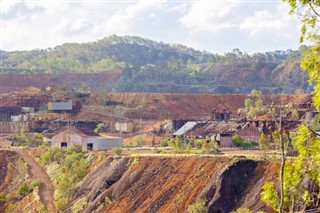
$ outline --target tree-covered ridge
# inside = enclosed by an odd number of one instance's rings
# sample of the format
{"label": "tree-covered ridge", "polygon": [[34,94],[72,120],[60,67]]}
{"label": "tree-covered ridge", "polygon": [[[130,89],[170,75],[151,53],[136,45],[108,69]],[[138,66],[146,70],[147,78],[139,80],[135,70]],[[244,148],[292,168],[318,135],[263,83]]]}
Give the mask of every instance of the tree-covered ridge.
{"label": "tree-covered ridge", "polygon": [[[20,51],[15,51],[11,52],[1,51],[2,63],[2,68],[33,69],[37,69],[46,70],[46,72],[97,72],[115,67],[122,68],[126,65],[141,66],[145,66],[149,64],[158,65],[169,62],[187,66],[195,71],[205,70],[210,69],[210,65],[217,63],[231,63],[235,64],[273,62],[277,64],[285,60],[290,56],[296,56],[300,55],[300,51],[294,51],[290,50],[284,51],[278,51],[263,53],[258,53],[251,55],[242,52],[238,49],[234,49],[232,52],[222,55],[214,54],[204,51],[200,51],[178,44],[168,44],[134,36],[119,36],[113,35],[95,42],[83,43],[66,43],[62,45],[42,50]],[[193,67],[189,65],[199,65]]]}
{"label": "tree-covered ridge", "polygon": [[93,42],[78,44],[80,43],[67,43],[56,47],[52,49],[50,48],[43,50],[19,51],[9,52],[1,51],[2,63],[2,67],[7,68],[30,69],[43,69],[47,72],[95,72],[103,71],[107,69],[119,68],[123,68],[125,64],[140,66],[150,64],[158,64],[168,60],[182,60],[184,64],[190,59],[197,63],[201,63],[210,60],[214,60],[215,55],[205,52],[200,52],[182,45],[171,45],[161,42],[157,42],[139,37],[129,36],[120,37],[115,35]]}
{"label": "tree-covered ridge", "polygon": [[[197,50],[178,44],[168,44],[134,36],[119,36],[113,35],[95,42],[81,43],[67,43],[56,47],[52,49],[8,52],[1,51],[2,64],[1,73],[93,73],[117,69],[123,69],[123,75],[114,90],[119,91],[152,92],[211,93],[247,93],[254,89],[258,89],[266,93],[291,93],[299,88],[306,90],[308,86],[305,80],[307,75],[300,72],[299,62],[303,48],[296,51],[291,50],[249,54],[244,53],[237,49],[222,55]],[[163,84],[170,85],[168,90],[161,90]]]}

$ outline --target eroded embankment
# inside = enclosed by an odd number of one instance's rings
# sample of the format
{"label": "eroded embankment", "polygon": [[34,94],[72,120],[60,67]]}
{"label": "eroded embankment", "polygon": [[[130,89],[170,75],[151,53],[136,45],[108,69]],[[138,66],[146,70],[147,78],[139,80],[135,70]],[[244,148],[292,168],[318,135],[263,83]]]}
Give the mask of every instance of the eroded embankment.
{"label": "eroded embankment", "polygon": [[[92,95],[89,102],[93,105],[105,105],[105,100],[113,103],[119,108],[123,107],[127,108],[128,107],[132,109],[126,113],[125,116],[133,118],[154,119],[174,119],[178,120],[189,119],[199,120],[204,119],[209,119],[213,108],[221,109],[222,108],[228,108],[232,113],[232,117],[236,118],[239,108],[244,108],[244,100],[249,96],[242,94],[232,94],[228,95],[222,94],[192,94],[182,94],[150,93],[108,93],[106,96]],[[306,103],[312,99],[312,96],[308,94],[302,94],[300,95],[262,95],[264,104],[269,105],[289,105]]]}
{"label": "eroded embankment", "polygon": [[240,207],[248,207],[254,211],[263,210],[271,212],[260,199],[261,187],[265,181],[275,180],[277,177],[278,165],[276,162],[264,161],[257,161],[246,159],[233,159],[224,157],[210,158],[199,158],[193,157],[183,158],[138,157],[134,158],[124,158],[116,160],[112,158],[109,158],[95,170],[92,172],[76,193],[76,197],[65,212],[71,212],[72,208],[77,201],[81,200],[85,200],[86,206],[82,212],[90,212],[94,211],[103,212],[184,212],[198,197],[202,197],[206,198],[209,208],[209,212],[229,212]]}
{"label": "eroded embankment", "polygon": [[[44,175],[43,173],[39,174],[35,177],[32,172],[34,172],[32,167],[28,162],[23,160],[18,153],[14,151],[4,150],[0,150],[0,192],[1,196],[0,203],[0,212],[13,212],[17,213],[32,212],[44,212],[48,209],[48,212],[56,212],[56,210],[52,208],[44,206],[47,203],[43,203],[41,197],[42,188],[43,188],[41,180],[35,179],[40,175]],[[35,183],[39,181],[39,185]]]}

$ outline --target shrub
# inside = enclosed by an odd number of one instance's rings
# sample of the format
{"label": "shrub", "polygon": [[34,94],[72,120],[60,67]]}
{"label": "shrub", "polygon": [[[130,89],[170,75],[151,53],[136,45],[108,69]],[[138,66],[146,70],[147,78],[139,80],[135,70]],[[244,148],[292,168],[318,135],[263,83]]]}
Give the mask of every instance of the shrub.
{"label": "shrub", "polygon": [[1,192],[0,195],[0,204],[6,202],[7,198],[7,195],[5,193]]}
{"label": "shrub", "polygon": [[211,149],[210,145],[206,142],[205,141],[202,145],[202,150],[206,152],[206,153],[210,153],[209,152]]}
{"label": "shrub", "polygon": [[108,205],[112,204],[112,202],[109,197],[106,197],[104,201],[105,206],[106,205]]}
{"label": "shrub", "polygon": [[25,139],[25,145],[31,147],[37,147],[42,145],[43,143],[43,139],[44,135],[40,133],[34,133],[26,135],[24,141]]}
{"label": "shrub", "polygon": [[79,145],[72,145],[72,146],[66,149],[66,154],[69,155],[75,153],[82,153],[82,147]]}
{"label": "shrub", "polygon": [[204,139],[196,139],[194,142],[194,144],[197,149],[201,149],[201,148],[203,144],[206,140]]}
{"label": "shrub", "polygon": [[250,209],[246,208],[240,208],[236,209],[237,210],[230,212],[233,213],[252,213],[252,211]]}
{"label": "shrub", "polygon": [[160,149],[154,149],[153,153],[157,154],[161,153],[162,150]]}
{"label": "shrub", "polygon": [[23,182],[20,186],[18,190],[18,193],[20,197],[22,197],[28,194],[29,192],[29,185],[28,187],[27,183]]}
{"label": "shrub", "polygon": [[37,208],[37,212],[46,213],[48,212],[47,207],[43,204],[42,204]]}
{"label": "shrub", "polygon": [[32,181],[30,185],[31,185],[31,189],[39,188],[41,184],[41,182],[40,181],[35,179],[35,180]]}
{"label": "shrub", "polygon": [[186,149],[185,151],[184,149],[184,154],[191,154],[191,150],[190,149]]}
{"label": "shrub", "polygon": [[66,207],[67,203],[67,200],[66,199],[61,197],[62,198],[58,198],[56,201],[57,206],[60,211],[58,212],[62,212],[62,210]]}
{"label": "shrub", "polygon": [[139,162],[141,158],[141,156],[140,155],[136,155],[134,158],[133,164],[134,163],[135,164]]}
{"label": "shrub", "polygon": [[82,210],[88,206],[88,202],[86,198],[85,197],[80,199],[76,202],[75,202],[72,208],[73,213],[76,213]]}
{"label": "shrub", "polygon": [[235,144],[237,145],[243,142],[244,141],[239,134],[234,134],[236,135],[233,135],[232,139]]}
{"label": "shrub", "polygon": [[100,151],[98,152],[99,160],[99,161],[105,157],[106,156],[106,152],[104,151]]}
{"label": "shrub", "polygon": [[188,144],[187,148],[190,149],[194,147],[195,145],[195,140],[193,135],[191,135],[188,139]]}
{"label": "shrub", "polygon": [[14,213],[15,211],[15,205],[11,203],[7,206],[7,207],[5,212],[8,213]]}
{"label": "shrub", "polygon": [[165,138],[160,141],[160,146],[163,147],[168,147],[169,143],[168,145],[168,138]]}
{"label": "shrub", "polygon": [[21,156],[18,160],[18,171],[20,172],[24,171],[25,168],[26,170],[26,165],[25,161]]}
{"label": "shrub", "polygon": [[112,149],[112,152],[117,155],[120,155],[122,153],[122,149],[118,147],[116,147]]}
{"label": "shrub", "polygon": [[212,140],[211,142],[210,140],[210,145],[213,149],[218,150],[220,149],[218,142]]}
{"label": "shrub", "polygon": [[56,161],[57,163],[61,163],[63,158],[64,158],[65,152],[65,151],[60,149],[57,147],[52,147],[48,149],[40,156],[39,162],[43,165],[48,165],[53,162]]}
{"label": "shrub", "polygon": [[171,144],[171,145],[174,149],[175,153],[182,153],[185,148],[184,143],[183,145],[182,139],[178,136],[176,136],[176,137],[172,143]]}
{"label": "shrub", "polygon": [[236,145],[239,147],[247,148],[245,147],[253,147],[259,145],[257,143],[250,141],[243,141],[239,143]]}
{"label": "shrub", "polygon": [[194,204],[188,206],[188,213],[207,213],[208,211],[208,207],[206,205],[206,200],[203,198],[198,198]]}
{"label": "shrub", "polygon": [[134,147],[143,146],[145,145],[146,141],[146,139],[144,135],[137,135],[133,137],[132,143]]}
{"label": "shrub", "polygon": [[161,153],[162,154],[167,154],[167,151],[166,150],[162,150]]}

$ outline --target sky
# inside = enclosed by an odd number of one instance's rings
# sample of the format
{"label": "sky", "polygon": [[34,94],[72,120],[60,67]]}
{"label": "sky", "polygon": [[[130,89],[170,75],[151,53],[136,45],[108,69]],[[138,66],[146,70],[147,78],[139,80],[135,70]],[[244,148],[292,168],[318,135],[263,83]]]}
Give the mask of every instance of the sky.
{"label": "sky", "polygon": [[241,1],[237,0],[227,1],[212,0],[194,1],[163,0],[109,1],[61,1],[55,0],[25,1],[1,0],[1,44],[0,49],[8,51],[52,48],[63,43],[78,42],[76,43],[95,41],[111,35],[133,35],[167,43],[183,44],[198,50],[204,50],[214,53],[221,53],[229,52],[236,48],[248,53],[272,51],[277,50],[298,49],[299,45],[300,26],[298,18],[294,15],[289,15],[289,6],[280,0],[266,0],[262,1],[254,0]]}

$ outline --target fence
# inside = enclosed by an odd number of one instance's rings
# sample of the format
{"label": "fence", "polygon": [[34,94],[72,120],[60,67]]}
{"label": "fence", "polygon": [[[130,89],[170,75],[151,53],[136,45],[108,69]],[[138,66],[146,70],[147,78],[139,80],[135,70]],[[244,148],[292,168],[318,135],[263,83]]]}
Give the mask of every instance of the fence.
{"label": "fence", "polygon": [[257,146],[252,146],[254,147],[225,147],[218,149],[222,151],[226,151],[231,150],[229,151],[236,150],[234,151],[241,150],[259,150],[261,149]]}

